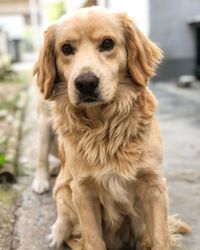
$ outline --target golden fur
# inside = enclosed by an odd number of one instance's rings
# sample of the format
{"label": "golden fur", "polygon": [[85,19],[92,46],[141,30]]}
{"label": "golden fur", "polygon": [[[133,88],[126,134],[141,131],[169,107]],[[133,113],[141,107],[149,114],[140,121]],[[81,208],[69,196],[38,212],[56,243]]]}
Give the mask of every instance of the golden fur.
{"label": "golden fur", "polygon": [[[54,176],[58,174],[60,166],[60,163],[58,159],[58,152],[57,137],[55,133],[52,128],[51,121],[51,114],[49,105],[47,102],[40,93],[36,93],[38,98],[37,99],[37,108],[39,128],[39,145],[38,143],[39,150],[38,165],[37,163],[35,174],[32,185],[32,190],[37,194],[42,194],[49,191],[50,189],[50,182],[49,177],[53,175]],[[55,164],[51,165],[49,163],[49,156],[52,154],[57,161]]]}
{"label": "golden fur", "polygon": [[[117,250],[128,244],[130,249],[145,250],[168,250],[177,243],[175,233],[189,231],[188,227],[174,218],[168,219],[168,206],[166,186],[163,176],[162,163],[162,144],[159,128],[155,116],[157,101],[147,86],[147,80],[155,74],[155,68],[162,58],[161,50],[152,42],[142,34],[130,18],[125,14],[112,13],[99,8],[94,7],[80,10],[60,20],[46,31],[44,45],[34,71],[37,76],[38,85],[45,98],[52,100],[53,124],[59,138],[59,148],[62,165],[61,170],[56,182],[54,193],[57,205],[58,217],[56,222],[52,228],[51,245],[57,247],[65,240],[73,249],[98,250],[108,249]],[[74,85],[75,78],[81,73],[89,71],[95,73],[100,79],[98,90],[98,101],[94,103],[80,103],[79,94]],[[98,47],[104,38],[112,38],[116,44],[112,50],[100,53]],[[75,54],[66,56],[62,53],[61,48],[64,43],[71,43],[76,49]]]}

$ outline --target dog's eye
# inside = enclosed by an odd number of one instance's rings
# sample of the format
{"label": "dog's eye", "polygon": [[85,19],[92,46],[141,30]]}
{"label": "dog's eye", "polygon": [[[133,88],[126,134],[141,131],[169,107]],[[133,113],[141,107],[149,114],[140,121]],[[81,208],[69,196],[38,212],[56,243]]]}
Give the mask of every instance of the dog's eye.
{"label": "dog's eye", "polygon": [[64,55],[71,55],[75,53],[75,48],[71,47],[73,46],[69,44],[64,44],[62,47],[62,51]]}
{"label": "dog's eye", "polygon": [[107,39],[103,40],[103,41],[100,45],[100,49],[101,53],[103,51],[108,51],[113,49],[115,45],[113,40],[111,39]]}

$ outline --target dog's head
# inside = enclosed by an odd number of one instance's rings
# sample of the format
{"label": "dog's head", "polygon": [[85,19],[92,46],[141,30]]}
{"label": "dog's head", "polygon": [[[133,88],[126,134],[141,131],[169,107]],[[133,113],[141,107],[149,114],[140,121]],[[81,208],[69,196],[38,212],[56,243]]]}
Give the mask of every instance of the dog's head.
{"label": "dog's head", "polygon": [[56,23],[48,28],[44,36],[44,45],[41,51],[38,61],[35,66],[34,72],[37,76],[37,81],[41,91],[46,99],[50,98],[54,90],[54,86],[60,82],[65,83],[67,92],[71,103],[76,106],[83,105],[93,105],[110,102],[115,95],[118,85],[126,83],[127,78],[131,78],[132,83],[138,85],[145,87],[149,78],[155,74],[155,67],[160,61],[162,54],[158,47],[140,32],[132,20],[126,14],[118,13],[111,13],[103,9],[96,7],[77,10],[73,15],[63,17]]}

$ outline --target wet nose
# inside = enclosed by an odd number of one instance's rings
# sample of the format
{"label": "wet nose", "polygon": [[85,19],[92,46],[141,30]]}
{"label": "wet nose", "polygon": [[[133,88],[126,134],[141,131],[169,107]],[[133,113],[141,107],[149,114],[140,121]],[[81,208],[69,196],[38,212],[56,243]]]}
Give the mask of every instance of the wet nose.
{"label": "wet nose", "polygon": [[99,79],[95,74],[91,72],[86,72],[88,73],[83,73],[78,76],[75,80],[75,85],[77,90],[78,90],[84,95],[90,95],[94,94],[95,89],[97,88],[99,83]]}

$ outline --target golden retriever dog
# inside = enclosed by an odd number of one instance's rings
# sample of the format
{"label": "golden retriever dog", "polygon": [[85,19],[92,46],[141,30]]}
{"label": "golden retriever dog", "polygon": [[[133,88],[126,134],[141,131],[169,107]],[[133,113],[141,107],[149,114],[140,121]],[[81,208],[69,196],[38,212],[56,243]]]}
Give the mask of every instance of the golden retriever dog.
{"label": "golden retriever dog", "polygon": [[44,44],[34,70],[40,90],[43,94],[45,99],[51,100],[53,116],[53,125],[58,135],[61,164],[61,169],[54,190],[54,194],[57,205],[57,220],[53,226],[50,237],[52,246],[57,248],[65,241],[72,249],[97,250],[117,250],[121,249],[154,250],[169,250],[177,244],[177,234],[189,232],[189,227],[182,222],[168,216],[168,199],[162,166],[163,150],[159,127],[155,117],[157,105],[156,99],[147,86],[148,79],[155,75],[155,69],[162,59],[162,51],[141,32],[127,15],[122,13],[113,13],[97,7],[93,7],[78,10],[72,14],[64,17],[47,29],[45,33]]}

